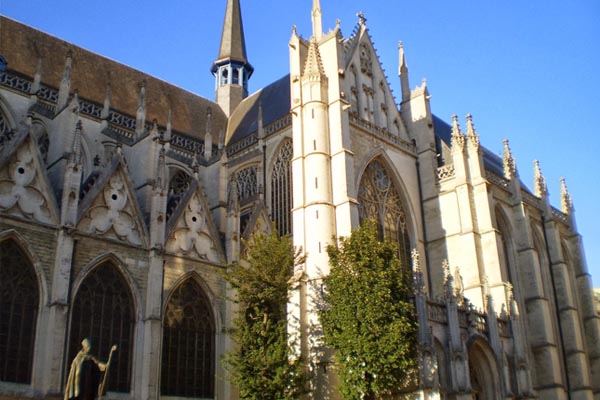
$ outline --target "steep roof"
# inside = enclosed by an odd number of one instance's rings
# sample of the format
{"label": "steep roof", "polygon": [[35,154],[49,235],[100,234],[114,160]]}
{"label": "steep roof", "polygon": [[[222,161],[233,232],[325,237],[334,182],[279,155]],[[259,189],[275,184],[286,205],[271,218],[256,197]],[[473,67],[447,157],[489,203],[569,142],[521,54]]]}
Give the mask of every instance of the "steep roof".
{"label": "steep roof", "polygon": [[5,17],[0,17],[0,53],[8,60],[7,68],[29,77],[34,77],[38,59],[42,59],[42,83],[53,88],[59,88],[62,79],[67,53],[72,52],[71,91],[78,90],[80,98],[103,104],[106,92],[107,82],[111,84],[111,108],[123,113],[135,116],[139,100],[139,85],[145,81],[146,99],[146,120],[151,121],[155,118],[160,125],[165,126],[167,122],[168,110],[172,109],[172,129],[203,139],[206,127],[206,111],[209,106],[212,111],[213,132],[217,133],[226,126],[227,118],[218,105],[209,100],[115,61],[111,60]]}
{"label": "steep roof", "polygon": [[232,60],[239,61],[245,64],[248,63],[245,42],[243,26],[240,8],[239,0],[228,0],[226,10],[218,58],[215,62],[216,64],[224,60]]}
{"label": "steep roof", "polygon": [[230,117],[225,143],[230,144],[241,140],[258,130],[259,103],[262,108],[263,127],[290,113],[290,78],[289,74],[283,77],[251,95],[242,101]]}

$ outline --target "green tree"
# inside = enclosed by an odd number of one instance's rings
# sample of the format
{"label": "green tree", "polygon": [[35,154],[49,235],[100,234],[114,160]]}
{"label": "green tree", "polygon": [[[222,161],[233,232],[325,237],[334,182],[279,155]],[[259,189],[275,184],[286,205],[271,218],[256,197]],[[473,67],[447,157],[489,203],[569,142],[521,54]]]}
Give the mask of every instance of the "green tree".
{"label": "green tree", "polygon": [[234,319],[229,332],[235,345],[233,350],[225,355],[224,362],[231,381],[238,387],[241,399],[269,399],[276,400],[297,399],[304,391],[304,377],[300,361],[292,359],[287,333],[287,308],[289,281],[295,264],[302,262],[302,258],[294,251],[290,236],[280,237],[275,230],[273,233],[255,233],[245,244],[246,251],[240,263],[230,265],[224,276],[235,292],[233,300],[238,306],[237,315]]}
{"label": "green tree", "polygon": [[381,242],[378,238],[377,228],[374,222],[367,221],[347,238],[343,238],[338,245],[330,245],[327,249],[330,261],[330,273],[324,280],[323,306],[319,315],[323,330],[325,344],[334,350],[337,371],[340,379],[340,392],[345,399],[379,399],[388,397],[408,386],[416,370],[417,340],[417,320],[409,286],[410,269],[402,266],[398,258],[396,246],[389,241]]}

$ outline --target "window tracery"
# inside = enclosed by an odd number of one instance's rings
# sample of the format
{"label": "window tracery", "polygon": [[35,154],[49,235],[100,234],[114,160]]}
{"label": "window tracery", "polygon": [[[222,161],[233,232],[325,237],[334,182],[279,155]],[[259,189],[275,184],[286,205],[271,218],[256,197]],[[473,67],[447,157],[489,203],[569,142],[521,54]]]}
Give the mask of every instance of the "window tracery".
{"label": "window tracery", "polygon": [[377,224],[381,237],[396,242],[398,247],[399,259],[405,267],[410,267],[411,263],[410,255],[411,245],[406,214],[398,191],[382,163],[378,160],[374,160],[366,168],[359,185],[358,198],[359,217],[361,222],[367,219],[373,219]]}
{"label": "window tracery", "polygon": [[291,185],[292,181],[291,168],[291,161],[293,153],[292,140],[286,140],[281,147],[273,166],[271,181],[271,208],[272,218],[279,233],[283,235],[291,233]]}
{"label": "window tracery", "polygon": [[106,262],[94,268],[82,282],[73,302],[69,348],[69,360],[73,359],[79,350],[81,341],[85,338],[91,338],[94,354],[100,359],[105,359],[108,355],[112,346],[116,344],[119,350],[113,354],[107,386],[107,390],[119,392],[129,392],[131,379],[134,317],[134,310],[132,297],[128,287],[121,274],[112,263]]}
{"label": "window tracery", "polygon": [[11,240],[0,242],[0,303],[0,381],[14,382],[27,384],[31,382],[31,377],[39,297],[38,285],[34,269],[16,243]]}
{"label": "window tracery", "polygon": [[237,191],[238,199],[241,203],[251,200],[251,199],[258,194],[257,173],[257,166],[251,166],[237,172],[232,178],[230,185],[235,183]]}
{"label": "window tracery", "polygon": [[161,372],[161,395],[207,398],[213,398],[214,394],[215,354],[215,324],[209,300],[199,284],[192,279],[188,279],[174,291],[165,312],[163,327],[163,338]]}

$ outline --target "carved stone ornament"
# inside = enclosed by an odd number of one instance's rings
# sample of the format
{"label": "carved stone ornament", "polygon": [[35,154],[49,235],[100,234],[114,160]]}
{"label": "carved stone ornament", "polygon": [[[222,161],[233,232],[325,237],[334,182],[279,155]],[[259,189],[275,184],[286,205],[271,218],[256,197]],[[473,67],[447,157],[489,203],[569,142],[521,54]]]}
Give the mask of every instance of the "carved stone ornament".
{"label": "carved stone ornament", "polygon": [[361,71],[362,72],[369,76],[372,76],[372,64],[371,53],[366,44],[361,44],[359,51]]}
{"label": "carved stone ornament", "polygon": [[140,231],[133,214],[125,184],[119,175],[115,175],[108,182],[101,195],[94,202],[82,219],[79,228],[94,234],[104,235],[136,245],[142,244],[142,239]]}
{"label": "carved stone ornament", "polygon": [[22,145],[13,156],[9,163],[0,173],[0,210],[15,215],[36,220],[43,223],[52,223],[52,215],[40,181],[39,171],[36,167],[35,160],[35,156],[28,145]]}
{"label": "carved stone ornament", "polygon": [[191,198],[170,236],[166,245],[166,250],[173,253],[194,256],[203,259],[209,259],[208,255],[212,254],[216,251],[214,241],[209,233],[205,213],[202,206],[202,202],[196,192]]}

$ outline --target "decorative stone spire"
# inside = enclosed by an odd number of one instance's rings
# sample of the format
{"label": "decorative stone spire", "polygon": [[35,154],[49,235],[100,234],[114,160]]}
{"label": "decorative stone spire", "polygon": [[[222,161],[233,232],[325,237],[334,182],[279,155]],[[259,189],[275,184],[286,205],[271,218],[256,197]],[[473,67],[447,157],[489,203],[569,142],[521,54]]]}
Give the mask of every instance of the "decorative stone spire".
{"label": "decorative stone spire", "polygon": [[568,191],[566,184],[565,178],[561,176],[560,180],[561,186],[561,197],[560,195],[561,203],[561,211],[566,214],[570,214],[573,210],[573,204],[571,196]]}
{"label": "decorative stone spire", "polygon": [[547,187],[545,179],[542,174],[539,164],[539,160],[534,160],[534,192],[535,196],[539,198],[543,198],[547,196]]}
{"label": "decorative stone spire", "polygon": [[402,101],[404,102],[410,99],[410,90],[409,81],[408,68],[406,62],[405,52],[404,49],[403,44],[400,40],[398,44],[399,56],[399,68],[398,72],[401,82]]}
{"label": "decorative stone spire", "polygon": [[72,55],[72,52],[70,49],[67,53],[63,75],[60,85],[57,103],[57,111],[61,110],[67,105],[67,101],[69,96],[71,81]]}
{"label": "decorative stone spire", "polygon": [[325,75],[323,66],[317,43],[314,39],[310,43],[306,60],[304,70],[303,76],[323,76]]}
{"label": "decorative stone spire", "polygon": [[462,148],[463,147],[464,147],[465,138],[461,131],[460,126],[458,122],[458,118],[456,114],[452,115],[452,121],[451,141],[451,145],[453,148],[458,147]]}
{"label": "decorative stone spire", "polygon": [[169,107],[168,112],[166,129],[164,134],[163,139],[166,142],[170,142],[172,137],[172,109],[173,108]]}
{"label": "decorative stone spire", "polygon": [[162,193],[167,190],[167,171],[166,162],[165,149],[162,145],[159,151],[157,169],[157,176],[156,180],[155,189],[156,190]]}
{"label": "decorative stone spire", "polygon": [[467,138],[470,144],[476,148],[480,147],[479,146],[479,136],[476,131],[473,124],[471,114],[467,114],[466,116],[467,124]]}
{"label": "decorative stone spire", "polygon": [[322,14],[320,4],[320,0],[313,0],[311,15],[312,19],[313,37],[318,40],[322,37],[323,32],[322,23]]}
{"label": "decorative stone spire", "polygon": [[140,136],[144,133],[145,129],[145,118],[146,114],[145,105],[146,89],[145,87],[147,82],[143,81],[139,85],[140,89],[139,94],[138,106],[136,114],[136,136]]}
{"label": "decorative stone spire", "polygon": [[503,139],[504,148],[503,163],[504,175],[506,179],[512,179],[518,177],[515,160],[512,155],[509,145],[508,139]]}

